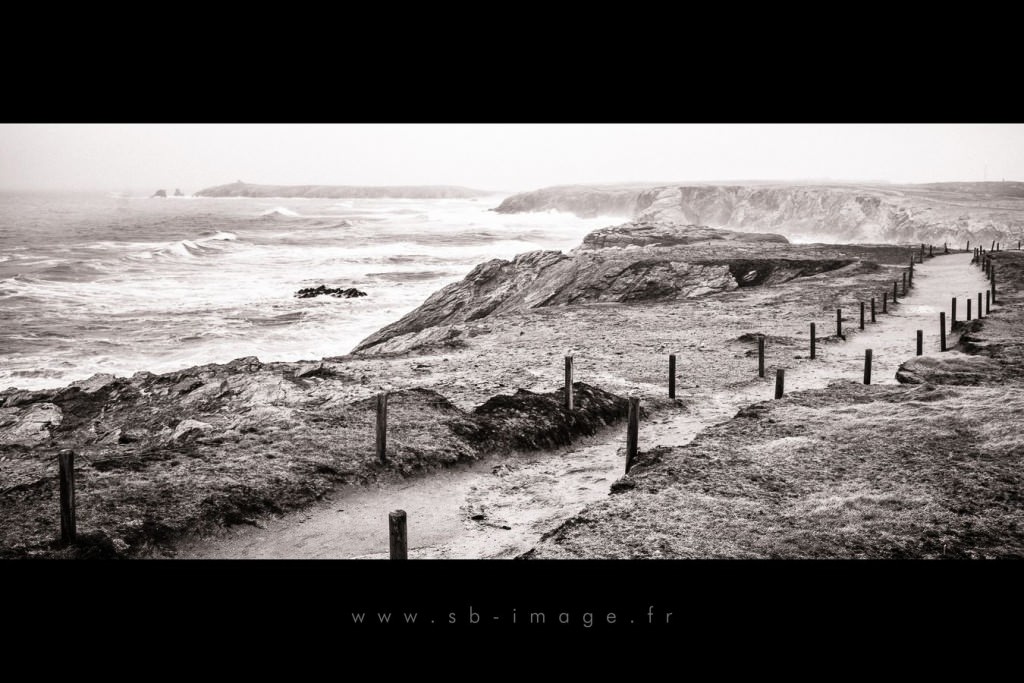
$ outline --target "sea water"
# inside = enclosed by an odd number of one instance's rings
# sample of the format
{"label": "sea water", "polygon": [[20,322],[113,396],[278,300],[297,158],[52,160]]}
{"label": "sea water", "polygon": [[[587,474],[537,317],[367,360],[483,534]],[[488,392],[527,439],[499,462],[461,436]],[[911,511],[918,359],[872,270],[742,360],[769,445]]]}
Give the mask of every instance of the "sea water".
{"label": "sea water", "polygon": [[[115,194],[0,193],[0,388],[51,389],[99,372],[125,376],[144,369],[156,373],[247,356],[270,362],[313,359],[347,353],[363,338],[415,308],[432,292],[465,276],[478,263],[537,249],[570,250],[590,231],[625,219],[608,217],[585,219],[559,212],[502,215],[489,210],[500,203],[502,196],[473,199],[375,199],[153,198]],[[321,284],[364,290],[367,297],[298,299],[296,290]]]}

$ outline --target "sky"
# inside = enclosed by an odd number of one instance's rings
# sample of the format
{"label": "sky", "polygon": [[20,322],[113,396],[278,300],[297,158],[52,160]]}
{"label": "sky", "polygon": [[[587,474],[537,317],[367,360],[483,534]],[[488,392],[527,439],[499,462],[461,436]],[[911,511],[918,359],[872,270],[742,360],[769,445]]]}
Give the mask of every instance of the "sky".
{"label": "sky", "polygon": [[303,124],[0,124],[0,190],[142,190],[181,188],[187,195],[208,186],[234,182],[281,184],[402,185],[445,184],[508,192],[561,184],[585,183],[768,180],[885,181],[900,183],[1024,179],[1024,124]]}

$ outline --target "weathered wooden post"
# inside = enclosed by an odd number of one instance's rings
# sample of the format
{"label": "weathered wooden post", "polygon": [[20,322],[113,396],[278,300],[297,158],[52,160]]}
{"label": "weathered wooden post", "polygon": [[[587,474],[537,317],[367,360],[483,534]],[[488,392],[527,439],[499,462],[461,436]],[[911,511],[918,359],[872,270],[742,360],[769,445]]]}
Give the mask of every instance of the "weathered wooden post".
{"label": "weathered wooden post", "polygon": [[948,242],[944,242],[944,254],[948,254],[949,252],[948,246]]}
{"label": "weathered wooden post", "polygon": [[977,318],[980,319],[983,317],[982,296],[981,292],[979,292],[978,295]]}
{"label": "weathered wooden post", "polygon": [[916,330],[916,355],[923,355],[923,330]]}
{"label": "weathered wooden post", "polygon": [[968,296],[966,299],[966,321],[970,321],[972,318],[972,299]]}
{"label": "weathered wooden post", "polygon": [[816,327],[814,322],[810,322],[810,358],[815,360],[816,354]]}
{"label": "weathered wooden post", "polygon": [[843,337],[842,328],[842,317],[841,308],[837,308],[836,315],[836,336],[841,338]]}
{"label": "weathered wooden post", "polygon": [[940,312],[940,351],[946,351],[946,319],[945,312]]}
{"label": "weathered wooden post", "polygon": [[75,544],[77,535],[74,478],[74,452],[69,449],[64,449],[58,452],[59,471],[60,524],[61,528],[61,545],[66,546]]}
{"label": "weathered wooden post", "polygon": [[859,326],[859,330],[863,331],[865,327],[865,305],[862,300],[860,303]]}
{"label": "weathered wooden post", "polygon": [[388,392],[382,392],[377,395],[376,408],[376,454],[380,463],[386,464],[387,418]]}
{"label": "weathered wooden post", "polygon": [[968,239],[967,243],[967,247],[966,245],[965,251],[970,251],[970,242]]}
{"label": "weathered wooden post", "polygon": [[985,308],[986,314],[990,314],[991,300],[991,293],[990,291],[986,291],[986,304]]}
{"label": "weathered wooden post", "polygon": [[898,281],[894,281],[893,286],[893,293],[892,300],[894,305],[898,303],[897,294]]}
{"label": "weathered wooden post", "polygon": [[902,275],[902,295],[905,297],[907,294],[908,289],[907,282],[907,272],[903,270]]}
{"label": "weathered wooden post", "polygon": [[928,254],[930,258],[934,256],[933,251],[933,245],[929,245],[929,254]]}
{"label": "weathered wooden post", "polygon": [[990,251],[994,251],[995,249],[995,240],[993,240],[990,249]]}
{"label": "weathered wooden post", "polygon": [[404,510],[397,510],[389,513],[390,560],[408,560],[407,514]]}
{"label": "weathered wooden post", "polygon": [[991,273],[990,277],[991,281],[991,294],[992,304],[997,304],[996,275],[995,268],[994,264],[991,268]]}
{"label": "weathered wooden post", "polygon": [[887,308],[888,292],[884,292],[883,295],[882,309],[882,313],[885,314],[887,313]]}
{"label": "weathered wooden post", "polygon": [[784,394],[784,384],[785,370],[782,368],[777,369],[775,391],[775,399],[781,399]]}
{"label": "weathered wooden post", "polygon": [[676,379],[676,356],[673,354],[669,354],[669,371],[668,388],[669,398],[675,399]]}
{"label": "weathered wooden post", "polygon": [[564,359],[564,375],[565,397],[565,406],[571,412],[574,408],[573,379],[573,356],[566,356]]}
{"label": "weathered wooden post", "polygon": [[872,349],[866,349],[865,353],[864,370],[864,385],[871,385],[871,375],[872,353]]}
{"label": "weathered wooden post", "polygon": [[627,447],[625,471],[628,474],[637,455],[638,437],[639,409],[640,398],[636,397],[629,397],[629,403],[627,433]]}
{"label": "weathered wooden post", "polygon": [[875,297],[871,297],[871,305],[870,309],[871,315],[871,322],[874,323],[876,322],[876,310]]}
{"label": "weathered wooden post", "polygon": [[951,329],[956,327],[957,320],[957,301],[956,297],[952,297],[951,308]]}
{"label": "weathered wooden post", "polygon": [[762,378],[765,376],[765,335],[761,334],[758,338],[758,376]]}

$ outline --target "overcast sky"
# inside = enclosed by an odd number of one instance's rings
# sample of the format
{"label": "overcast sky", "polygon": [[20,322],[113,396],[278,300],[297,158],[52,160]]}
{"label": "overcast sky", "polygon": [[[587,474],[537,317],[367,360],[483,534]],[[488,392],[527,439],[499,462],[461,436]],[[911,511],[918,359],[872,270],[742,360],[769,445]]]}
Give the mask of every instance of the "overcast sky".
{"label": "overcast sky", "polygon": [[1024,125],[866,125],[536,124],[133,125],[36,125],[0,124],[0,189],[141,190],[180,188],[186,193],[240,179],[249,183],[385,185],[449,184],[504,191],[522,190],[556,184],[632,181],[769,180],[819,179],[906,182],[998,179],[1024,180]]}

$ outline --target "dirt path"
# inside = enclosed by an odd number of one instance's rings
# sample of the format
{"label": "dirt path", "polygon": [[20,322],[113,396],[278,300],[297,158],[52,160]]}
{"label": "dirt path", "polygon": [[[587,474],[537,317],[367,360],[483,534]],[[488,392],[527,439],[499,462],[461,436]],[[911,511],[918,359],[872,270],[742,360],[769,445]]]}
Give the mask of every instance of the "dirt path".
{"label": "dirt path", "polygon": [[[622,475],[624,431],[620,426],[559,452],[516,454],[409,480],[401,486],[343,491],[309,510],[265,522],[264,528],[233,528],[222,536],[197,540],[179,547],[178,558],[385,558],[387,554],[387,513],[402,508],[409,514],[410,558],[508,558],[530,549],[544,532],[556,526],[590,502],[606,497],[610,484]],[[891,314],[878,316],[878,322],[858,331],[858,311],[845,312],[846,343],[819,343],[816,361],[808,360],[806,349],[786,367],[786,391],[823,387],[835,379],[862,380],[864,349],[873,350],[873,383],[894,383],[897,366],[916,352],[916,329],[923,329],[925,354],[939,352],[939,312],[949,310],[951,296],[958,296],[958,314],[964,316],[964,298],[985,291],[986,283],[981,271],[969,265],[971,254],[956,254],[933,259],[916,267],[915,287]],[[679,412],[664,412],[641,424],[640,447],[685,444],[705,427],[730,418],[743,405],[773,397],[775,368],[769,368],[765,377],[691,396]],[[819,338],[835,332],[832,328],[818,330]]]}

